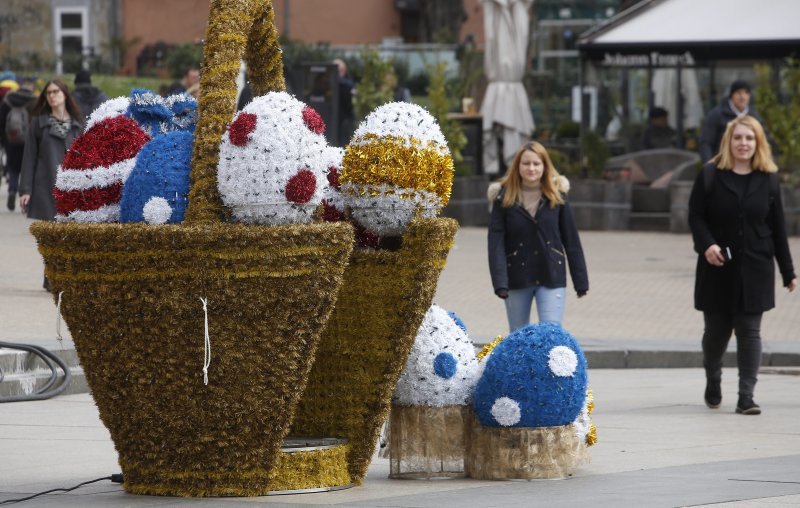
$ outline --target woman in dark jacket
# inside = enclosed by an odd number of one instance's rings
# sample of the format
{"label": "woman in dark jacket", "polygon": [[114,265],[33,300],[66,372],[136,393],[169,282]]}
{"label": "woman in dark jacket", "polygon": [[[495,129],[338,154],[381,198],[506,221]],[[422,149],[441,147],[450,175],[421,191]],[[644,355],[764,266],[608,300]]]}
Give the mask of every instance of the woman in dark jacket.
{"label": "woman in dark jacket", "polygon": [[63,81],[57,79],[48,82],[33,107],[31,125],[28,131],[24,149],[19,187],[20,203],[23,212],[27,212],[27,216],[32,219],[53,220],[56,212],[54,198],[52,192],[56,182],[57,169],[74,139],[82,130],[83,117],[78,107],[70,95],[67,86]]}
{"label": "woman in dark jacket", "polygon": [[520,148],[506,174],[501,180],[498,195],[494,196],[488,235],[488,249],[490,270],[495,294],[505,300],[510,332],[529,323],[532,304],[535,298],[539,321],[561,323],[563,319],[566,281],[566,268],[568,262],[574,288],[580,298],[588,292],[588,277],[583,252],[574,218],[562,192],[565,188],[564,179],[558,175],[545,148],[540,143],[528,142]]}
{"label": "woman in dark jacket", "polygon": [[760,414],[760,407],[752,400],[761,358],[760,326],[763,312],[774,307],[775,259],[779,266],[783,284],[791,292],[797,285],[787,238],[777,172],[762,126],[754,117],[743,116],[729,122],[722,139],[720,151],[696,178],[689,203],[689,221],[698,258],[695,285],[695,307],[704,313],[705,328],[702,345],[707,382],[704,397],[707,407],[716,408],[721,404],[721,385],[722,359],[732,332],[736,332],[739,387],[736,412],[743,414]]}

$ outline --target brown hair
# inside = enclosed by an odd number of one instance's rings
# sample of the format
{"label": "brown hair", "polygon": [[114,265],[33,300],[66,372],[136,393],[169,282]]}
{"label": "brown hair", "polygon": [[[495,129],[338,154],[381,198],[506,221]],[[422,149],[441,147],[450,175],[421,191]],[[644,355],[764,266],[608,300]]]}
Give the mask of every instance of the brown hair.
{"label": "brown hair", "polygon": [[733,169],[733,158],[731,152],[731,144],[735,127],[741,125],[752,130],[755,136],[756,144],[756,150],[750,162],[752,169],[769,173],[777,172],[778,168],[773,159],[770,145],[767,141],[763,128],[758,120],[751,116],[746,115],[733,119],[728,123],[720,144],[720,151],[710,160],[720,169],[724,169],[729,170]]}
{"label": "brown hair", "polygon": [[505,191],[502,201],[503,208],[509,208],[521,200],[521,179],[519,168],[522,156],[525,151],[530,151],[539,156],[543,162],[544,168],[540,181],[542,196],[549,200],[551,208],[564,203],[557,181],[559,175],[552,162],[545,147],[537,142],[533,141],[524,144],[517,152],[510,167],[500,182]]}
{"label": "brown hair", "polygon": [[69,93],[69,89],[65,82],[59,79],[54,79],[47,82],[35,103],[32,111],[32,115],[36,116],[45,114],[49,115],[53,112],[47,100],[47,89],[52,84],[56,85],[61,90],[65,97],[65,108],[72,119],[83,123],[84,116],[81,112],[79,107]]}

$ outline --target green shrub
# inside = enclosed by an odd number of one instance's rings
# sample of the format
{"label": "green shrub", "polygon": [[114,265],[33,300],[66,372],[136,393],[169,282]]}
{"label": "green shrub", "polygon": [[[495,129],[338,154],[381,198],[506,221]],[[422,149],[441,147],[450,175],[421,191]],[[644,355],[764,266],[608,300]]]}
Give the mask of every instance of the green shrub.
{"label": "green shrub", "polygon": [[181,79],[188,69],[200,69],[203,56],[203,45],[188,43],[175,46],[169,49],[166,65],[172,78],[177,79]]}
{"label": "green shrub", "polygon": [[[773,86],[772,77],[772,68],[766,64],[756,65],[756,71],[758,78],[758,88],[756,92],[755,103],[764,120],[771,139],[777,149],[776,161],[781,169],[792,180],[797,180],[800,169],[800,116],[800,60],[793,58],[787,58],[786,66],[781,69],[780,82]],[[783,101],[776,92],[776,88],[782,92]]]}
{"label": "green shrub", "polygon": [[461,175],[469,174],[469,169],[465,167],[463,156],[461,152],[468,142],[464,129],[458,121],[447,117],[453,105],[450,100],[454,97],[447,88],[446,73],[446,64],[441,62],[435,65],[427,66],[430,77],[430,83],[428,96],[430,103],[430,112],[436,119],[447,142],[453,161],[456,174]]}

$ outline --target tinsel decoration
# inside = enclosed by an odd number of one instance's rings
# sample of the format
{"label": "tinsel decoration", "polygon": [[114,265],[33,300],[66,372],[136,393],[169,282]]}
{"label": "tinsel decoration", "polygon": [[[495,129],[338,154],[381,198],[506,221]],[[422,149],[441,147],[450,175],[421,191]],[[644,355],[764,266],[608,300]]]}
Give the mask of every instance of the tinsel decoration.
{"label": "tinsel decoration", "polygon": [[347,465],[347,457],[350,449],[348,444],[336,446],[326,447],[325,449],[296,451],[282,451],[279,455],[274,468],[270,472],[269,490],[271,494],[310,489],[318,489],[347,486],[351,483]]}
{"label": "tinsel decoration", "polygon": [[578,417],[586,399],[587,381],[587,368],[585,358],[577,342],[568,332],[558,325],[550,323],[539,323],[518,329],[499,343],[485,361],[485,369],[475,389],[474,402],[475,412],[482,426],[551,427],[570,424]]}
{"label": "tinsel decoration", "polygon": [[328,183],[326,176],[332,157],[324,136],[311,130],[303,116],[307,106],[285,92],[271,92],[264,96],[257,97],[240,112],[222,138],[217,180],[220,194],[226,206],[231,209],[235,218],[244,223],[274,224],[305,223],[313,220],[315,211],[322,201]]}
{"label": "tinsel decoration", "polygon": [[344,151],[343,149],[336,147],[329,147],[327,151],[328,163],[329,165],[327,174],[328,186],[325,188],[323,196],[323,220],[330,222],[344,220],[346,207],[343,197],[340,191],[340,176]]}
{"label": "tinsel decoration", "polygon": [[[190,210],[194,210],[181,225],[35,223],[31,228],[43,257],[53,293],[62,296],[61,312],[72,333],[78,354],[103,422],[110,429],[125,479],[124,488],[130,493],[185,496],[252,496],[268,494],[282,444],[314,358],[317,341],[334,304],[353,242],[353,227],[346,223],[262,227],[222,223],[226,213],[216,192],[216,170],[219,140],[234,112],[236,72],[247,41],[247,57],[256,94],[283,87],[282,68],[271,2],[267,0],[212,0],[204,54],[197,131],[193,151]],[[173,129],[193,114],[177,101],[164,103],[174,117],[167,129]],[[213,353],[205,385],[203,323],[207,316]],[[207,314],[201,306],[201,297],[207,298]]]}
{"label": "tinsel decoration", "polygon": [[[271,475],[315,356],[318,340],[333,307],[353,241],[352,227],[345,223],[261,227],[230,224],[207,225],[63,224],[38,221],[30,226],[45,262],[45,269],[54,295],[62,293],[61,312],[70,329],[81,364],[103,422],[111,433],[125,480],[124,490],[138,494],[182,496],[252,496],[268,494],[275,479]],[[203,385],[203,310],[199,297],[207,297],[212,359],[208,373],[208,385]]]}
{"label": "tinsel decoration", "polygon": [[[84,222],[114,222],[119,220],[119,204],[122,186],[133,169],[137,153],[151,139],[137,123],[124,115],[106,117],[93,123],[91,127],[74,140],[57,171],[56,184],[53,190],[57,213],[55,219],[59,222],[71,221]],[[102,113],[111,115],[124,101],[119,101]]]}
{"label": "tinsel decoration", "polygon": [[350,473],[353,483],[361,484],[373,454],[381,426],[387,417],[393,392],[413,345],[417,332],[434,295],[438,278],[443,267],[457,229],[457,223],[451,219],[417,219],[409,225],[402,239],[402,248],[393,250],[354,249],[337,302],[322,338],[307,386],[292,424],[291,434],[298,436],[332,436],[349,439],[351,450],[348,460]]}
{"label": "tinsel decoration", "polygon": [[593,394],[591,389],[587,389],[587,395],[586,400],[580,414],[573,424],[576,434],[580,439],[584,440],[587,446],[593,446],[597,441],[597,430],[591,418],[591,414],[594,409],[594,401]]}
{"label": "tinsel decoration", "polygon": [[120,204],[120,221],[124,223],[135,222],[145,222],[149,224],[174,224],[182,222],[188,200],[190,165],[193,137],[191,132],[175,131],[160,136],[146,144],[137,157],[136,164],[124,187]]}
{"label": "tinsel decoration", "polygon": [[477,417],[472,417],[467,440],[468,448],[465,463],[465,471],[468,477],[484,480],[543,479],[565,478],[572,474],[578,467],[589,462],[590,458],[583,440],[578,437],[572,425],[567,425],[548,427],[483,427]]}
{"label": "tinsel decoration", "polygon": [[85,131],[92,129],[96,124],[106,119],[124,115],[128,109],[130,104],[130,101],[128,97],[116,97],[108,100],[99,105],[92,113],[89,117],[86,124]]}
{"label": "tinsel decoration", "polygon": [[221,139],[233,117],[237,95],[236,80],[242,58],[246,60],[250,82],[254,96],[260,96],[272,91],[281,91],[285,89],[282,60],[277,31],[274,24],[274,12],[271,0],[213,0],[210,6],[209,20],[204,41],[204,55],[201,69],[199,107],[202,112],[198,118],[192,161],[190,200],[186,217],[188,221],[209,222],[225,219],[226,215],[217,187],[217,171]]}
{"label": "tinsel decoration", "polygon": [[481,373],[481,365],[476,358],[474,346],[467,335],[444,309],[434,304],[428,309],[417,333],[414,344],[394,393],[393,404],[403,406],[411,405],[436,406],[462,405],[470,402],[475,385]]}
{"label": "tinsel decoration", "polygon": [[368,115],[356,131],[345,152],[341,177],[342,190],[354,219],[364,227],[381,236],[399,236],[417,212],[424,217],[434,217],[449,200],[453,175],[453,164],[446,142],[436,121],[429,113],[419,106],[407,103],[390,103],[379,107]]}
{"label": "tinsel decoration", "polygon": [[505,337],[501,335],[497,335],[490,343],[484,345],[480,351],[475,355],[479,361],[483,361]]}

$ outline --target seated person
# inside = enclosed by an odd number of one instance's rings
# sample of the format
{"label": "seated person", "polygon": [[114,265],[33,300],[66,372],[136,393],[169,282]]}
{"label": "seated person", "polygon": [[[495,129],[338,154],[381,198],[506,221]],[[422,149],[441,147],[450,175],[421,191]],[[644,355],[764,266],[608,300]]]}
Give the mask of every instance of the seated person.
{"label": "seated person", "polygon": [[677,132],[668,123],[668,113],[666,109],[659,107],[655,107],[651,109],[649,116],[649,123],[644,132],[642,138],[642,147],[646,149],[673,148],[677,146]]}

